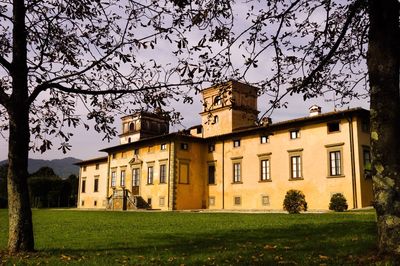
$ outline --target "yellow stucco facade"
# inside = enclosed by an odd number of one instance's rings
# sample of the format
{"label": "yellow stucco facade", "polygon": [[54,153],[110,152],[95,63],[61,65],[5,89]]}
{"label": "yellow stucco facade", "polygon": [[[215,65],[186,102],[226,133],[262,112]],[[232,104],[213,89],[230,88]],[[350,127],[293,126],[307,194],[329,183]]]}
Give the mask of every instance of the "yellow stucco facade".
{"label": "yellow stucco facade", "polygon": [[[350,208],[370,207],[372,200],[372,182],[368,171],[370,162],[369,145],[369,111],[359,108],[327,113],[313,113],[308,117],[275,123],[268,122],[260,125],[256,123],[257,109],[257,89],[231,80],[222,87],[214,86],[203,91],[205,107],[200,114],[202,118],[202,125],[183,132],[156,134],[152,136],[137,137],[138,131],[129,130],[127,118],[124,118],[125,128],[120,145],[104,149],[107,157],[79,162],[81,168],[78,208],[104,208],[116,210],[146,208],[165,210],[205,209],[220,210],[281,210],[286,192],[291,189],[299,189],[305,194],[309,209],[314,210],[327,210],[333,193],[342,193],[346,198]],[[94,181],[97,177],[100,187],[94,192]],[[131,119],[146,119],[146,115],[136,116]],[[135,141],[126,142],[128,136]]]}

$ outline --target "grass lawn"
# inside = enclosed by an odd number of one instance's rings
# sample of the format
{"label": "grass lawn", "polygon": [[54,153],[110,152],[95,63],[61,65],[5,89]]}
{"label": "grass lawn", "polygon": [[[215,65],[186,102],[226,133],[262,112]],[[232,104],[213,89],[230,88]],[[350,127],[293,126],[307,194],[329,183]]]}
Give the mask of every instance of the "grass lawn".
{"label": "grass lawn", "polygon": [[44,264],[55,265],[62,264],[105,265],[124,265],[128,264],[139,265],[171,265],[210,265],[214,264],[255,265],[287,264],[310,265],[318,265],[369,264],[374,254],[376,235],[374,210],[359,212],[291,215],[266,213],[262,214],[166,212],[116,212],[94,211],[56,210],[47,209],[33,210],[33,215],[36,246],[38,252],[11,258],[4,251],[7,245],[7,209],[0,211],[0,250],[2,250],[0,264]]}

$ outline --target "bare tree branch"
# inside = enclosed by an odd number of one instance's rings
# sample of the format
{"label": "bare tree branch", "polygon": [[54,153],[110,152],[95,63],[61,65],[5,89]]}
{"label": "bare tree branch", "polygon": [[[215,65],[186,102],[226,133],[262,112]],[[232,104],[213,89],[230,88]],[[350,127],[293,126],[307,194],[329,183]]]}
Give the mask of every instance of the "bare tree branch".
{"label": "bare tree branch", "polygon": [[188,83],[183,83],[169,84],[154,86],[148,86],[135,89],[121,89],[117,90],[113,89],[103,90],[87,90],[77,89],[73,87],[67,87],[58,83],[44,83],[36,87],[36,88],[29,98],[29,103],[32,103],[38,95],[41,92],[45,91],[49,89],[55,89],[59,90],[63,92],[76,94],[87,95],[97,95],[116,94],[120,95],[129,94],[145,91],[154,90],[165,88],[194,85],[202,83],[200,82],[192,82]]}
{"label": "bare tree branch", "polygon": [[362,0],[356,0],[351,6],[350,4],[348,15],[338,38],[326,56],[322,58],[317,67],[313,69],[309,75],[303,79],[301,83],[297,85],[294,85],[287,89],[281,96],[277,95],[274,100],[272,106],[265,111],[262,115],[260,119],[261,119],[269,112],[274,109],[277,104],[282,101],[283,98],[289,94],[299,92],[310,84],[314,78],[317,73],[323,69],[332,58],[336,52],[344,37],[354,17],[361,5]]}
{"label": "bare tree branch", "polygon": [[10,72],[11,72],[12,67],[11,63],[7,61],[4,57],[0,55],[0,64],[6,69]]}

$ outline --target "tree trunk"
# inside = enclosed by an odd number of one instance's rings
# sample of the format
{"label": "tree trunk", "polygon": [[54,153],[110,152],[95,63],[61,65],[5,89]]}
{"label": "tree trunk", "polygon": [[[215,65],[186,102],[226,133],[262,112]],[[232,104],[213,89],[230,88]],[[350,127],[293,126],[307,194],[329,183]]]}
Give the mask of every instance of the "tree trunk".
{"label": "tree trunk", "polygon": [[13,89],[7,109],[9,117],[9,151],[8,158],[9,162],[8,175],[8,195],[9,217],[9,230],[8,249],[9,253],[14,253],[22,251],[33,251],[34,247],[34,241],[32,219],[27,181],[28,175],[28,158],[30,135],[29,120],[28,81],[27,56],[27,36],[25,26],[25,7],[24,0],[13,0],[13,48],[12,67],[11,72]]}
{"label": "tree trunk", "polygon": [[10,126],[9,149],[9,153],[8,158],[9,162],[8,175],[8,189],[9,223],[9,230],[8,249],[9,253],[14,253],[22,251],[34,251],[34,243],[32,219],[32,215],[30,205],[28,186],[27,182],[28,174],[27,170],[28,164],[29,134],[28,111],[19,109],[14,115],[11,111],[10,114]]}
{"label": "tree trunk", "polygon": [[399,59],[400,53],[399,38],[399,5],[398,0],[381,1],[377,0],[370,0],[368,4],[370,25],[368,55],[368,66],[371,95],[371,129],[372,163],[375,206],[377,214],[378,238],[379,253],[394,256],[400,256],[400,157],[400,106],[399,83]]}

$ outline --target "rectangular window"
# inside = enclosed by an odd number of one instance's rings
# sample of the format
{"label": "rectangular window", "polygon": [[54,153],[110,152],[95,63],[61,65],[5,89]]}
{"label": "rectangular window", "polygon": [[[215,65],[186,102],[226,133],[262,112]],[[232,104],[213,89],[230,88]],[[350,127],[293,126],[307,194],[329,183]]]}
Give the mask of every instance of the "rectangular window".
{"label": "rectangular window", "polygon": [[180,163],[179,166],[179,183],[184,184],[189,184],[189,164],[187,163]]}
{"label": "rectangular window", "polygon": [[362,119],[361,123],[361,127],[363,132],[368,133],[370,132],[370,120],[368,119]]}
{"label": "rectangular window", "polygon": [[214,196],[210,196],[209,199],[209,206],[215,206],[215,197]]}
{"label": "rectangular window", "polygon": [[241,205],[241,197],[240,196],[236,196],[235,198],[234,196],[234,205]]}
{"label": "rectangular window", "polygon": [[121,187],[125,187],[125,182],[126,172],[125,170],[121,170],[120,177],[120,185]]}
{"label": "rectangular window", "polygon": [[97,206],[97,201],[94,201],[94,206]]}
{"label": "rectangular window", "polygon": [[166,166],[165,164],[161,164],[160,167],[160,183],[166,183]]}
{"label": "rectangular window", "polygon": [[139,149],[134,149],[134,155],[138,155],[139,153]]}
{"label": "rectangular window", "polygon": [[363,148],[363,157],[364,173],[364,177],[366,178],[370,178],[372,177],[371,168],[371,156],[370,149],[368,148]]}
{"label": "rectangular window", "polygon": [[136,168],[132,169],[132,186],[139,186],[140,182],[140,168]]}
{"label": "rectangular window", "polygon": [[339,122],[331,122],[327,124],[329,134],[330,133],[335,132],[339,132],[340,130]]}
{"label": "rectangular window", "polygon": [[112,155],[112,159],[116,159],[117,155],[116,157],[116,153],[113,153]]}
{"label": "rectangular window", "polygon": [[215,184],[215,165],[209,165],[208,168],[208,184]]}
{"label": "rectangular window", "polygon": [[83,166],[82,171],[85,172],[86,170],[86,166]]}
{"label": "rectangular window", "polygon": [[116,173],[114,170],[111,174],[111,187],[115,187],[116,185]]}
{"label": "rectangular window", "polygon": [[262,160],[260,162],[261,165],[259,166],[261,167],[260,172],[260,180],[263,181],[270,180],[270,160],[266,159]]}
{"label": "rectangular window", "polygon": [[85,193],[86,187],[86,179],[83,179],[82,181],[81,192],[84,193]]}
{"label": "rectangular window", "polygon": [[153,176],[154,174],[153,169],[154,171],[153,166],[149,166],[148,168],[147,175],[147,184],[153,184]]}
{"label": "rectangular window", "polygon": [[160,149],[162,150],[166,150],[167,146],[164,142],[162,145],[161,143]]}
{"label": "rectangular window", "polygon": [[330,176],[337,176],[341,175],[341,155],[340,151],[331,151],[333,152],[329,152],[330,162]]}
{"label": "rectangular window", "polygon": [[301,178],[301,157],[299,156],[291,156],[291,177],[292,179]]}
{"label": "rectangular window", "polygon": [[159,200],[159,206],[162,207],[165,205],[165,197],[160,197]]}
{"label": "rectangular window", "polygon": [[94,192],[98,192],[99,182],[99,178],[95,178],[94,181]]}
{"label": "rectangular window", "polygon": [[208,152],[212,152],[215,151],[215,144],[209,144],[208,148]]}
{"label": "rectangular window", "polygon": [[263,206],[267,206],[270,205],[269,196],[263,195],[261,199],[262,200],[262,204]]}
{"label": "rectangular window", "polygon": [[241,163],[234,163],[233,166],[233,182],[236,183],[242,182],[241,181]]}
{"label": "rectangular window", "polygon": [[96,164],[95,167],[96,170],[100,169],[99,168],[99,164]]}
{"label": "rectangular window", "polygon": [[293,130],[291,131],[290,132],[290,139],[296,139],[300,137],[300,133],[299,130]]}
{"label": "rectangular window", "polygon": [[151,208],[152,203],[152,199],[150,198],[148,198],[147,200],[148,206],[149,204]]}
{"label": "rectangular window", "polygon": [[238,140],[233,140],[233,147],[240,147],[240,139],[236,139]]}
{"label": "rectangular window", "polygon": [[186,143],[181,143],[181,150],[188,150],[188,144]]}
{"label": "rectangular window", "polygon": [[270,142],[269,141],[269,140],[268,136],[260,136],[260,143],[263,144]]}

